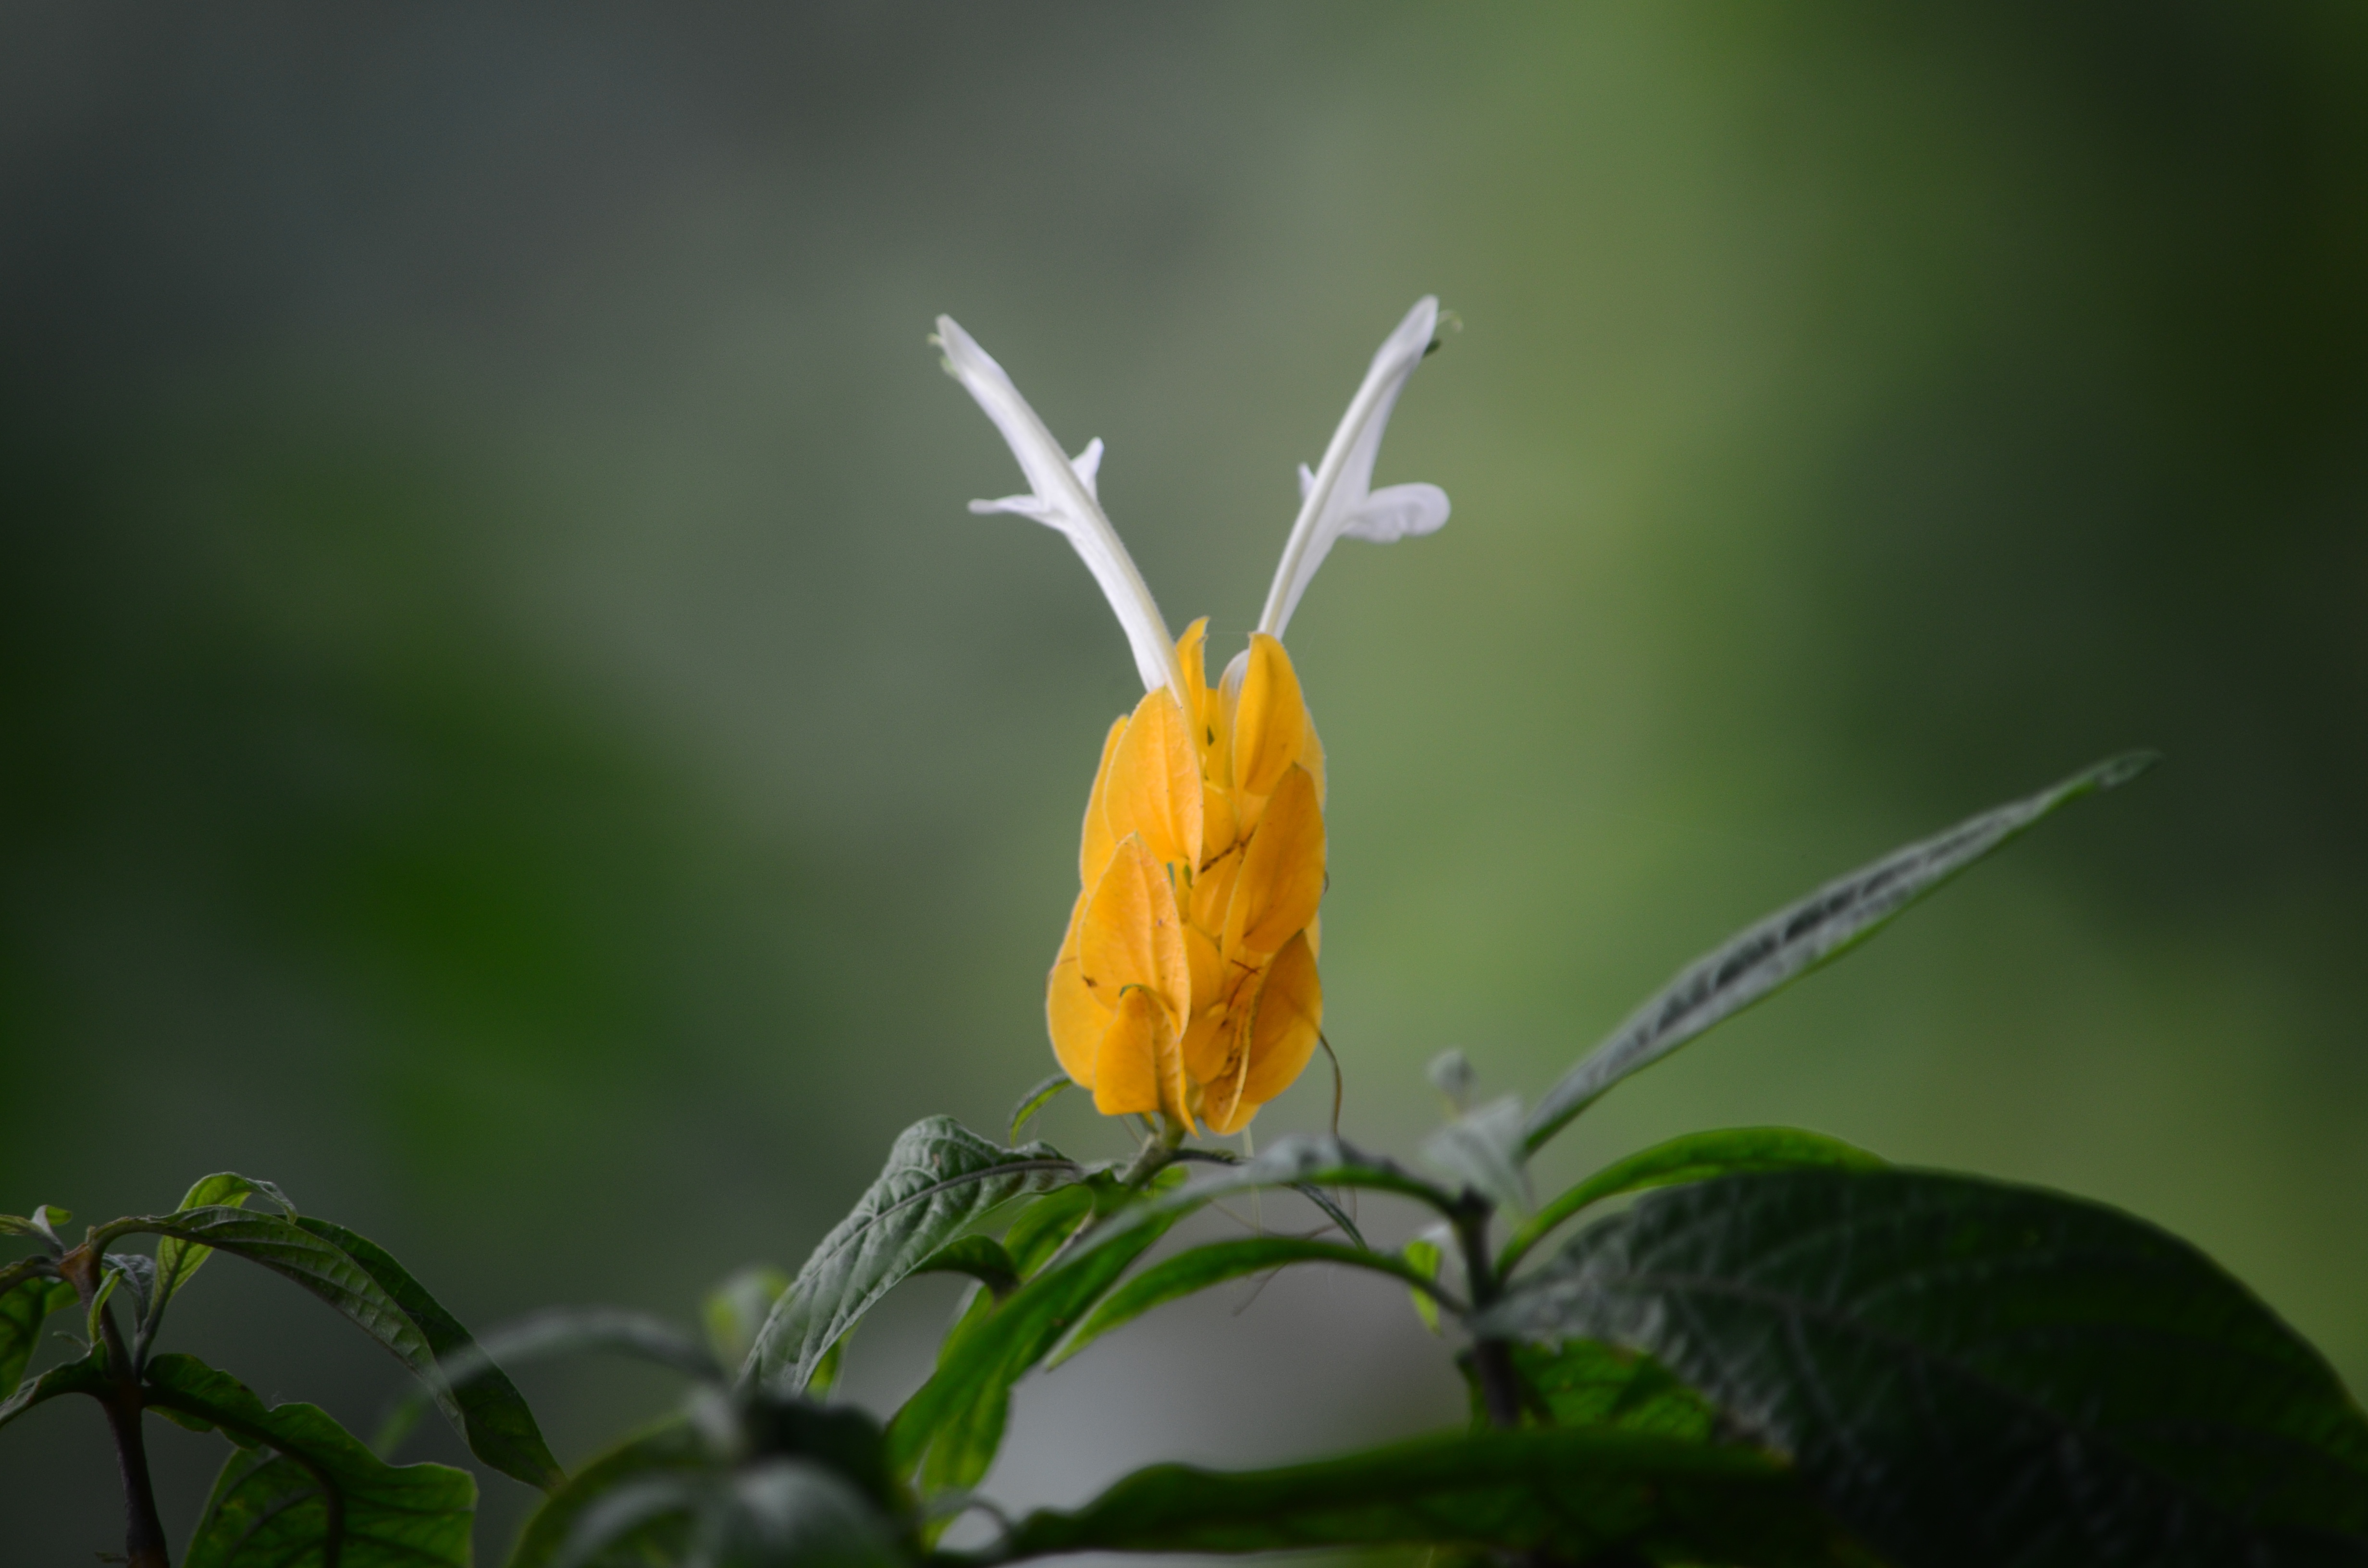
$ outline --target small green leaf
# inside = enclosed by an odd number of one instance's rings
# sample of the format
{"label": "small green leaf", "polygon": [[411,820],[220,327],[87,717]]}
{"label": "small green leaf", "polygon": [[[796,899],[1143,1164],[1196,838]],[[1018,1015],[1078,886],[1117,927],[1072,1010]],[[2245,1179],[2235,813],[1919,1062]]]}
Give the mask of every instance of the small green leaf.
{"label": "small green leaf", "polygon": [[2242,1286],[2179,1238],[2117,1211],[2049,1192],[1932,1172],[1803,1170],[1725,1177],[1648,1194],[1626,1212],[1598,1221],[1474,1324],[1485,1334],[1601,1337],[1651,1352],[1749,1431],[1794,1456],[1804,1482],[1870,1543],[1900,1562],[2203,1568],[2238,1562],[2368,1563],[2368,1422],[2325,1361]]}
{"label": "small green leaf", "polygon": [[298,1403],[268,1407],[239,1381],[184,1355],[154,1357],[142,1392],[150,1403],[217,1426],[244,1446],[223,1467],[183,1558],[185,1568],[254,1568],[306,1562],[336,1562],[342,1568],[467,1568],[476,1486],[468,1472],[436,1464],[390,1467],[315,1406]]}
{"label": "small green leaf", "polygon": [[[573,1537],[584,1515],[602,1498],[637,1481],[697,1474],[712,1467],[716,1460],[696,1431],[681,1417],[670,1417],[590,1460],[547,1495],[526,1523],[508,1561],[508,1568],[552,1568]],[[677,1550],[687,1527],[677,1520],[670,1531],[661,1524],[640,1532],[669,1538],[649,1544]],[[623,1562],[648,1562],[648,1557],[621,1556]],[[676,1550],[664,1550],[661,1560],[673,1560]]]}
{"label": "small green leaf", "polygon": [[[1418,1238],[1406,1244],[1400,1252],[1408,1267],[1426,1279],[1436,1281],[1444,1256],[1440,1246],[1430,1240]],[[1429,1331],[1436,1336],[1442,1332],[1437,1301],[1431,1292],[1410,1287],[1408,1292],[1416,1312]]]}
{"label": "small green leaf", "polygon": [[791,1281],[786,1272],[768,1265],[753,1265],[736,1271],[710,1292],[704,1303],[703,1317],[709,1346],[721,1366],[736,1367],[746,1359],[766,1318]]}
{"label": "small green leaf", "polygon": [[1047,1365],[1058,1366],[1101,1335],[1156,1307],[1224,1281],[1300,1263],[1329,1263],[1392,1275],[1426,1300],[1434,1288],[1430,1278],[1399,1256],[1316,1240],[1278,1236],[1258,1236],[1208,1244],[1183,1251],[1150,1268],[1110,1295],[1074,1334]]}
{"label": "small green leaf", "polygon": [[1077,1180],[1080,1168],[1041,1142],[1018,1149],[1000,1149],[949,1119],[937,1116],[910,1127],[895,1141],[884,1168],[848,1216],[825,1236],[777,1303],[740,1374],[793,1392],[806,1386],[822,1355],[882,1296],[944,1244],[1006,1201]]}
{"label": "small green leaf", "polygon": [[1520,1259],[1546,1234],[1592,1204],[1625,1193],[1735,1174],[1801,1168],[1873,1169],[1886,1164],[1880,1157],[1837,1139],[1797,1129],[1772,1127],[1719,1130],[1683,1135],[1611,1163],[1557,1197],[1510,1237],[1497,1261],[1499,1276],[1508,1276]]}
{"label": "small green leaf", "polygon": [[983,1234],[958,1237],[937,1249],[913,1269],[914,1273],[954,1273],[965,1275],[981,1282],[997,1300],[1008,1296],[1021,1282],[1013,1258],[1001,1244]]}
{"label": "small green leaf", "polygon": [[1753,1450],[1713,1447],[1638,1433],[1597,1429],[1503,1431],[1429,1437],[1317,1463],[1237,1473],[1165,1464],[1135,1472],[1074,1512],[1040,1511],[1019,1522],[1005,1550],[1013,1558],[1085,1551],[1239,1552],[1394,1545],[1427,1545],[1550,1555],[1565,1562],[1732,1562],[1760,1568],[1837,1568],[1862,1562],[1777,1461]]}
{"label": "small green leaf", "polygon": [[65,1393],[83,1393],[104,1398],[109,1387],[101,1353],[95,1351],[79,1359],[51,1367],[28,1381],[20,1382],[10,1396],[0,1402],[0,1426],[4,1426],[32,1407]]}
{"label": "small green leaf", "polygon": [[1016,1144],[1022,1130],[1030,1119],[1056,1096],[1074,1084],[1065,1072],[1056,1072],[1038,1083],[1024,1094],[1015,1107],[1009,1127],[1009,1140]]}
{"label": "small green leaf", "polygon": [[1931,838],[1896,851],[1767,917],[1691,965],[1634,1014],[1550,1090],[1529,1118],[1526,1144],[1532,1152],[1619,1081],[1658,1060],[1724,1020],[1850,949],[1915,903],[2066,803],[2127,783],[2157,760],[2151,753],[2134,753],[2100,763],[2044,791],[1975,816]]}
{"label": "small green leaf", "polygon": [[[488,1465],[518,1481],[548,1491],[563,1476],[523,1396],[499,1367],[489,1364],[465,1379],[450,1379],[448,1414],[453,1414],[472,1453]],[[471,1352],[476,1343],[469,1331],[383,1249],[347,1228],[312,1217],[302,1217],[294,1223],[340,1250],[370,1276],[412,1323],[436,1359],[448,1365]]]}
{"label": "small green leaf", "polygon": [[63,1279],[33,1276],[28,1268],[14,1281],[5,1281],[6,1271],[0,1271],[0,1402],[15,1394],[38,1343],[44,1324],[51,1314],[71,1305],[75,1300],[74,1289]]}

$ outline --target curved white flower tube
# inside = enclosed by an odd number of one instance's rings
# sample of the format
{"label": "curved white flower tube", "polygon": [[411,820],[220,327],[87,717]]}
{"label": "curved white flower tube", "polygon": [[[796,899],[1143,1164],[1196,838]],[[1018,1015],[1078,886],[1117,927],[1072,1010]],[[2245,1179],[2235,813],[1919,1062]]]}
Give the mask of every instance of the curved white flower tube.
{"label": "curved white flower tube", "polygon": [[1072,460],[1000,367],[951,316],[939,315],[936,341],[943,350],[945,369],[969,392],[1003,435],[1030,487],[1031,494],[968,503],[973,514],[1007,512],[1032,518],[1064,533],[1094,576],[1125,631],[1147,691],[1168,686],[1185,712],[1192,710],[1176,646],[1151,593],[1098,501],[1096,479],[1104,444],[1096,437]]}
{"label": "curved white flower tube", "polygon": [[1377,353],[1316,471],[1300,467],[1303,506],[1289,537],[1258,629],[1280,639],[1309,583],[1339,537],[1348,536],[1383,543],[1438,530],[1451,515],[1449,498],[1437,485],[1407,483],[1372,492],[1370,483],[1383,435],[1397,397],[1431,345],[1439,317],[1437,298],[1427,295],[1412,308]]}

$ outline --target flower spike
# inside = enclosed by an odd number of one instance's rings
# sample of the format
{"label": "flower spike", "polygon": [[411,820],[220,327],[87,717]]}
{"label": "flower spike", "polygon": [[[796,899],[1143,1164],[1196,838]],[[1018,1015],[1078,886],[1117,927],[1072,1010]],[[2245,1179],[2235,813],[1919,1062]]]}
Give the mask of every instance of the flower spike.
{"label": "flower spike", "polygon": [[1168,687],[1180,705],[1190,704],[1180,663],[1156,603],[1098,500],[1097,476],[1104,444],[1096,437],[1074,460],[1068,457],[1002,369],[951,316],[939,315],[935,341],[943,349],[945,369],[970,392],[1003,435],[1030,487],[1030,494],[970,502],[973,514],[1007,512],[1032,518],[1064,534],[1090,571],[1123,628],[1147,690]]}
{"label": "flower spike", "polygon": [[1299,468],[1303,506],[1289,537],[1258,626],[1260,631],[1280,638],[1309,583],[1338,539],[1346,535],[1382,544],[1438,530],[1449,517],[1450,505],[1444,491],[1429,483],[1406,483],[1371,491],[1371,479],[1383,431],[1399,393],[1431,346],[1440,317],[1436,297],[1426,296],[1415,305],[1377,353],[1316,471]]}

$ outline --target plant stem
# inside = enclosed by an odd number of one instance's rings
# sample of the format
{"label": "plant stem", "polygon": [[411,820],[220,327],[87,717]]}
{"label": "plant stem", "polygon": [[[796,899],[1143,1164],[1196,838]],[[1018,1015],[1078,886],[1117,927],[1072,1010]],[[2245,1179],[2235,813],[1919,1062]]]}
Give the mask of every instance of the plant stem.
{"label": "plant stem", "polygon": [[1140,1188],[1175,1158],[1175,1152],[1183,1141],[1185,1131],[1181,1121],[1167,1117],[1163,1114],[1163,1128],[1160,1137],[1146,1139],[1135,1159],[1121,1177],[1121,1184],[1131,1188]]}
{"label": "plant stem", "polygon": [[[1510,1344],[1501,1338],[1475,1338],[1472,1349],[1474,1373],[1478,1382],[1485,1409],[1493,1426],[1508,1429],[1520,1426],[1522,1403],[1520,1377],[1512,1362]],[[1502,1277],[1494,1269],[1488,1254],[1489,1206],[1467,1196],[1466,1205],[1454,1221],[1461,1250],[1465,1259],[1473,1312],[1478,1312],[1502,1294]]]}
{"label": "plant stem", "polygon": [[[170,1568],[167,1544],[155,1500],[144,1448],[143,1403],[137,1369],[122,1337],[111,1304],[100,1310],[98,1324],[108,1363],[110,1389],[102,1401],[117,1451],[125,1496],[127,1568]],[[74,1285],[85,1308],[96,1296],[104,1272],[97,1249],[87,1242],[59,1259],[60,1273]]]}

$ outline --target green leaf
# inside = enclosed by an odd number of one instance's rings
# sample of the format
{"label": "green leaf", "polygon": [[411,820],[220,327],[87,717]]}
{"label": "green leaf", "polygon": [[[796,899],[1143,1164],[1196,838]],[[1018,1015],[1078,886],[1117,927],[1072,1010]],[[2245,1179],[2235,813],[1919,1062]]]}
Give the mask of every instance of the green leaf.
{"label": "green leaf", "polygon": [[1084,1551],[1239,1552],[1315,1548],[1429,1545],[1550,1554],[1565,1561],[1609,1560],[1724,1563],[1761,1568],[1832,1568],[1861,1562],[1777,1461],[1753,1450],[1718,1448],[1635,1433],[1596,1429],[1575,1431],[1505,1431],[1428,1437],[1322,1462],[1238,1473],[1166,1464],[1136,1471],[1075,1512],[1038,1511],[1018,1524],[1006,1549],[1012,1558]]}
{"label": "green leaf", "polygon": [[1807,1170],[1724,1178],[1650,1194],[1627,1212],[1596,1223],[1476,1324],[1482,1333],[1599,1336],[1650,1351],[1750,1431],[1794,1455],[1804,1482],[1873,1546],[1904,1563],[2173,1568],[2235,1563],[2368,1563],[2368,1421],[2319,1356],[2235,1280],[2179,1238],[2110,1209],[2030,1188],[1929,1172]]}
{"label": "green leaf", "polygon": [[[698,1433],[681,1417],[669,1417],[590,1460],[548,1494],[524,1526],[508,1561],[508,1568],[551,1568],[577,1529],[582,1517],[598,1500],[635,1482],[700,1473],[714,1465],[714,1457]],[[648,1544],[677,1549],[688,1528],[678,1519],[644,1525],[639,1533],[658,1538]],[[649,1562],[649,1557],[627,1554],[637,1542],[624,1540],[612,1544],[611,1553],[593,1560],[595,1563]]]}
{"label": "green leaf", "polygon": [[1510,1237],[1497,1260],[1499,1276],[1508,1276],[1520,1259],[1550,1232],[1595,1202],[1637,1190],[1701,1180],[1723,1175],[1800,1168],[1871,1169],[1885,1165],[1881,1158],[1838,1139],[1801,1130],[1777,1127],[1720,1130],[1683,1135],[1611,1163],[1557,1197]]}
{"label": "green leaf", "polygon": [[1024,1278],[1039,1270],[1080,1227],[1099,1210],[1098,1192],[1115,1192],[1117,1183],[1105,1174],[1051,1191],[1027,1204],[1010,1225],[1003,1243],[1017,1272]]}
{"label": "green leaf", "polygon": [[[263,1196],[279,1206],[289,1219],[296,1218],[296,1210],[276,1185],[233,1173],[216,1173],[195,1182],[176,1207],[176,1212],[217,1207],[242,1208],[249,1196]],[[160,1240],[155,1256],[157,1284],[153,1312],[159,1319],[173,1295],[187,1283],[209,1256],[211,1248],[168,1234]]]}
{"label": "green leaf", "polygon": [[737,1367],[745,1361],[775,1302],[790,1285],[790,1276],[770,1265],[753,1265],[736,1271],[710,1292],[703,1305],[703,1318],[710,1348],[720,1366]]}
{"label": "green leaf", "polygon": [[825,1237],[772,1311],[741,1374],[791,1392],[805,1387],[821,1358],[877,1301],[939,1249],[997,1207],[1014,1199],[1077,1180],[1079,1168],[1042,1143],[1004,1150],[945,1117],[924,1119],[898,1136],[882,1173],[848,1217]]}
{"label": "green leaf", "polygon": [[27,1270],[14,1280],[6,1279],[6,1270],[0,1270],[0,1401],[15,1393],[39,1341],[42,1327],[51,1314],[74,1303],[75,1290],[65,1280],[32,1275],[30,1266],[35,1260],[27,1260]]}
{"label": "green leaf", "polygon": [[[482,1370],[449,1381],[450,1409],[457,1407],[458,1424],[472,1453],[484,1462],[520,1482],[546,1490],[564,1478],[523,1396],[500,1368],[488,1363]],[[471,1333],[383,1249],[349,1229],[313,1217],[302,1217],[294,1223],[339,1249],[375,1281],[412,1324],[438,1360],[448,1364],[471,1353],[476,1343]]]}
{"label": "green leaf", "polygon": [[[211,1250],[226,1251],[270,1269],[302,1286],[363,1329],[416,1374],[427,1379],[436,1356],[426,1333],[367,1267],[334,1242],[293,1221],[220,1205],[114,1221],[95,1233],[101,1237],[144,1232]],[[185,1253],[176,1261],[176,1273],[183,1283],[196,1265]],[[446,1405],[458,1423],[457,1407]]]}
{"label": "green leaf", "polygon": [[1026,1284],[949,1346],[937,1370],[898,1412],[888,1431],[890,1468],[897,1474],[910,1474],[928,1457],[928,1479],[944,1487],[967,1488],[983,1476],[999,1442],[1008,1388],[1041,1360],[1136,1257],[1182,1216],[1184,1210],[1144,1204]]}
{"label": "green leaf", "polygon": [[19,1382],[12,1394],[0,1403],[0,1426],[5,1426],[29,1408],[65,1393],[81,1393],[104,1398],[108,1386],[100,1354],[94,1352],[79,1359],[51,1367],[29,1381]]}
{"label": "green leaf", "polygon": [[[1653,1358],[1598,1341],[1576,1340],[1554,1346],[1518,1345],[1512,1347],[1512,1361],[1523,1386],[1528,1415],[1555,1427],[1607,1426],[1696,1442],[1709,1442],[1716,1426],[1717,1410]],[[1465,1357],[1475,1426],[1486,1425],[1485,1401]]]}
{"label": "green leaf", "polygon": [[1070,1337],[1048,1364],[1055,1367],[1076,1354],[1091,1341],[1157,1306],[1224,1281],[1299,1263],[1328,1263],[1367,1269],[1395,1277],[1425,1300],[1435,1288],[1430,1278],[1401,1256],[1324,1241],[1280,1236],[1257,1236],[1209,1244],[1185,1250],[1150,1268],[1110,1295]]}
{"label": "green leaf", "polygon": [[913,1269],[914,1273],[957,1273],[974,1278],[998,1299],[1008,1297],[1021,1283],[1014,1260],[1001,1244],[985,1235],[961,1236],[937,1249]]}
{"label": "green leaf", "polygon": [[1038,1083],[1024,1094],[1015,1107],[1009,1127],[1009,1138],[1015,1144],[1027,1122],[1061,1093],[1074,1085],[1065,1072],[1056,1072]]}
{"label": "green leaf", "polygon": [[[1426,1279],[1436,1281],[1445,1256],[1440,1245],[1428,1238],[1417,1238],[1406,1243],[1400,1253],[1408,1267]],[[1442,1333],[1437,1300],[1431,1292],[1410,1287],[1408,1292],[1416,1312],[1427,1329],[1435,1335]]]}
{"label": "green leaf", "polygon": [[301,1403],[267,1407],[243,1383],[185,1355],[154,1357],[142,1392],[151,1403],[215,1426],[240,1446],[219,1476],[186,1552],[183,1568],[294,1568],[332,1562],[345,1568],[467,1568],[476,1486],[468,1472],[439,1465],[388,1466],[317,1407]]}
{"label": "green leaf", "polygon": [[1532,1152],[1622,1079],[1660,1059],[1725,1019],[1848,951],[1924,896],[2068,802],[2127,783],[2157,760],[2151,753],[2132,753],[2100,764],[2037,794],[1975,816],[1934,837],[1906,846],[1831,883],[1765,919],[1690,965],[1558,1082],[1530,1116],[1526,1143]]}

